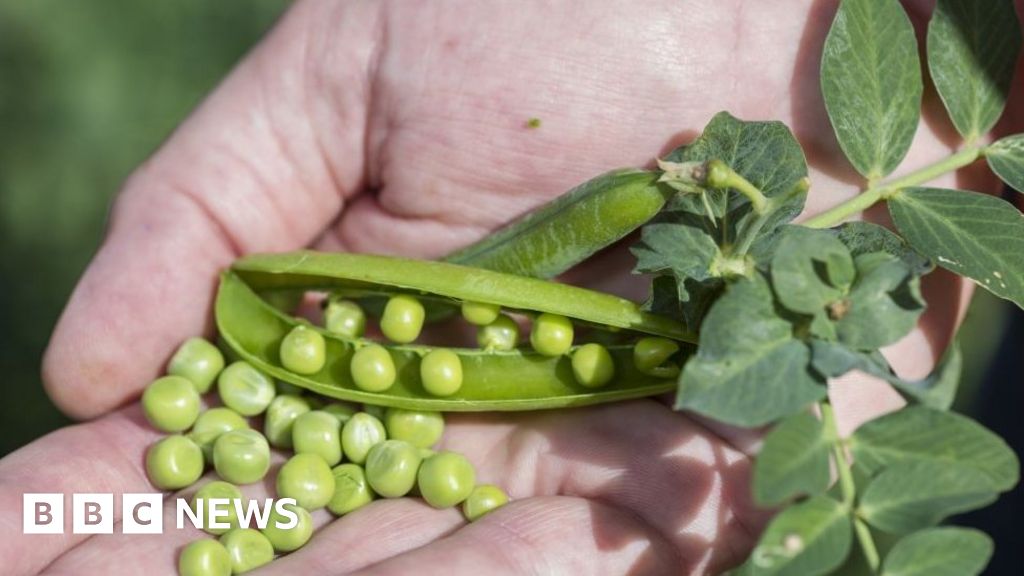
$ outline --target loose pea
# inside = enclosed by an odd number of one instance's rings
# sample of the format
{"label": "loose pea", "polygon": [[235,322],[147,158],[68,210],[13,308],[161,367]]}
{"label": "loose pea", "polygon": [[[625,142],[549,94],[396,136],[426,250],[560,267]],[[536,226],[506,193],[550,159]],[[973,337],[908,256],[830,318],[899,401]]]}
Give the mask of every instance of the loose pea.
{"label": "loose pea", "polygon": [[680,367],[673,363],[666,363],[667,360],[679,350],[678,344],[671,340],[659,337],[646,337],[639,340],[634,347],[633,354],[634,364],[639,372],[648,375],[657,377],[670,378],[678,376]]}
{"label": "loose pea", "polygon": [[142,406],[147,419],[156,429],[166,432],[181,432],[191,427],[198,417],[200,410],[200,397],[192,382],[182,376],[166,376],[153,381],[146,389],[142,397]]}
{"label": "loose pea", "polygon": [[463,373],[461,361],[458,355],[447,349],[436,349],[423,356],[420,365],[420,373],[422,385],[427,392],[436,396],[448,396],[458,391],[461,387],[463,379]]}
{"label": "loose pea", "polygon": [[193,337],[182,343],[170,360],[167,369],[167,374],[184,377],[192,383],[198,393],[203,394],[209,391],[212,384],[225,365],[224,357],[218,348],[203,338]]}
{"label": "loose pea", "polygon": [[366,322],[365,313],[359,305],[349,300],[336,300],[332,299],[328,303],[324,313],[325,326],[327,330],[343,337],[352,339],[362,337],[365,332]]}
{"label": "loose pea", "polygon": [[320,410],[333,416],[339,421],[339,427],[349,420],[356,412],[354,409],[349,406],[335,402],[323,406]]}
{"label": "loose pea", "polygon": [[419,448],[428,448],[439,442],[444,430],[444,419],[440,412],[407,410],[394,408],[388,408],[385,413],[384,422],[388,438],[405,441]]}
{"label": "loose pea", "polygon": [[381,332],[390,340],[397,343],[409,343],[414,341],[419,335],[424,324],[425,312],[423,305],[415,298],[407,295],[398,295],[390,298],[385,306],[380,323]]}
{"label": "loose pea", "polygon": [[436,508],[445,508],[454,506],[465,500],[470,494],[475,484],[475,472],[472,466],[464,456],[453,452],[443,451],[423,461],[418,472],[417,483],[421,495],[427,503]]}
{"label": "loose pea", "polygon": [[595,388],[603,386],[610,382],[614,375],[615,367],[612,357],[604,346],[594,343],[588,343],[578,348],[572,355],[571,362],[573,373],[577,382],[583,386],[590,388]]}
{"label": "loose pea", "polygon": [[308,375],[317,373],[324,367],[326,360],[326,344],[322,335],[312,328],[304,325],[297,325],[282,339],[279,349],[281,364],[285,369],[298,374]]}
{"label": "loose pea", "polygon": [[229,553],[225,546],[216,540],[210,539],[202,539],[191,542],[183,549],[178,560],[178,570],[179,576],[230,576],[232,572],[232,561]]}
{"label": "loose pea", "polygon": [[356,414],[343,426],[341,439],[344,455],[350,461],[357,464],[363,464],[369,451],[373,446],[382,442],[386,439],[385,427],[380,420],[368,414],[360,412]]}
{"label": "loose pea", "polygon": [[474,488],[468,497],[463,503],[463,512],[466,518],[471,522],[476,520],[492,511],[505,505],[509,500],[507,494],[500,488],[494,485],[479,485]]}
{"label": "loose pea", "polygon": [[490,324],[495,321],[499,314],[501,309],[499,305],[467,301],[464,301],[461,306],[461,311],[465,320],[474,325],[483,326]]}
{"label": "loose pea", "polygon": [[534,320],[530,337],[532,347],[538,352],[546,356],[559,356],[565,354],[571,348],[574,336],[574,331],[571,321],[564,316],[547,313],[542,313]]}
{"label": "loose pea", "polygon": [[397,498],[408,494],[417,483],[417,472],[421,463],[421,459],[418,448],[407,442],[399,440],[387,440],[382,443],[375,445],[368,453],[365,466],[366,479],[374,492],[386,498]]}
{"label": "loose pea", "polygon": [[[192,508],[196,514],[203,518],[204,531],[214,535],[220,535],[231,529],[239,528],[240,524],[236,502],[242,502],[243,496],[238,487],[228,482],[217,480],[203,485],[195,494],[191,502]],[[213,516],[213,505],[212,500],[216,500],[217,518]],[[226,527],[211,527],[212,523],[228,525]],[[226,500],[228,504],[225,505],[221,500]]]}
{"label": "loose pea", "polygon": [[270,461],[270,448],[264,436],[255,430],[245,429],[229,431],[223,434],[217,439],[214,445],[214,466],[217,473],[222,479],[237,484],[248,484],[258,481],[263,478],[269,469]]}
{"label": "loose pea", "polygon": [[275,397],[268,407],[264,417],[264,433],[271,446],[282,449],[291,449],[293,445],[293,424],[299,416],[310,411],[310,407],[307,399],[298,396],[287,394],[282,394]]}
{"label": "loose pea", "polygon": [[518,343],[519,337],[519,327],[513,319],[507,315],[501,314],[493,322],[485,326],[481,326],[478,330],[477,335],[478,347],[488,350],[504,351],[514,349]]}
{"label": "loose pea", "polygon": [[[299,506],[284,503],[285,508],[296,516],[296,521],[280,512],[275,505],[268,517],[268,522],[265,528],[260,531],[269,540],[275,550],[280,553],[292,552],[304,546],[310,539],[313,533],[313,522],[309,511]],[[283,528],[279,525],[289,525],[294,521],[295,525],[290,528]]]}
{"label": "loose pea", "polygon": [[327,507],[332,513],[339,516],[353,511],[373,501],[374,495],[369,486],[363,468],[357,464],[347,463],[337,466],[332,470],[335,480],[335,490]]}
{"label": "loose pea", "polygon": [[218,392],[224,404],[244,416],[255,416],[265,411],[275,395],[275,387],[273,381],[265,374],[244,361],[236,361],[222,371],[218,379]]}
{"label": "loose pea", "polygon": [[396,369],[390,353],[383,346],[372,344],[358,349],[352,356],[350,368],[353,381],[358,388],[370,392],[383,392],[392,386],[396,378]]}
{"label": "loose pea", "polygon": [[310,454],[318,456],[324,460],[329,467],[341,462],[342,452],[340,434],[341,427],[336,417],[325,412],[319,411],[312,411],[300,415],[295,420],[292,431],[292,435],[294,451],[298,454]]}
{"label": "loose pea", "polygon": [[265,535],[255,529],[241,528],[229,531],[220,537],[220,541],[224,546],[229,554],[233,574],[239,574],[253,570],[272,561],[274,557],[274,546]]}
{"label": "loose pea", "polygon": [[174,490],[189,486],[198,480],[203,472],[203,457],[201,449],[192,441],[182,435],[172,435],[164,438],[151,445],[147,452],[145,462],[148,476],[153,485],[162,490]]}
{"label": "loose pea", "polygon": [[335,480],[330,467],[322,458],[314,454],[295,454],[281,467],[276,480],[276,488],[279,496],[285,498],[294,498],[299,506],[309,511],[323,507],[330,501],[335,489]]}
{"label": "loose pea", "polygon": [[218,437],[225,432],[237,429],[244,429],[249,427],[248,423],[242,416],[227,407],[216,407],[205,411],[200,414],[188,435],[188,437],[198,444],[203,451],[204,459],[207,464],[212,464],[213,445]]}

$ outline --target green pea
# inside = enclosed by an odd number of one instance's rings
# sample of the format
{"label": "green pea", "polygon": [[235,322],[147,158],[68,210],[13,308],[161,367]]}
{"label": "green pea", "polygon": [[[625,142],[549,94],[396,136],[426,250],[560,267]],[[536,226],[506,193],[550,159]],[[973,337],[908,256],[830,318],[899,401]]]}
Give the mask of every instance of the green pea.
{"label": "green pea", "polygon": [[280,525],[288,525],[292,523],[293,519],[280,512],[276,505],[268,516],[268,521],[266,527],[260,531],[270,542],[275,550],[280,553],[292,552],[304,546],[310,539],[313,533],[313,522],[309,511],[299,506],[288,504],[281,505],[296,516],[295,525],[290,528],[281,528]]}
{"label": "green pea", "polygon": [[596,388],[606,385],[612,380],[615,370],[614,362],[611,355],[604,346],[594,343],[588,343],[578,348],[572,355],[571,362],[573,373],[577,382],[583,386],[590,388]]}
{"label": "green pea", "polygon": [[145,463],[148,477],[153,485],[162,490],[175,490],[189,486],[197,481],[204,471],[202,450],[191,440],[181,435],[172,435],[159,440],[149,447],[146,456]]}
{"label": "green pea", "polygon": [[328,331],[350,339],[361,338],[365,332],[366,322],[365,313],[359,305],[349,300],[336,300],[332,299],[328,303],[324,313],[325,326]]}
{"label": "green pea", "polygon": [[218,379],[218,391],[221,399],[225,405],[244,416],[255,416],[265,411],[275,395],[275,387],[273,381],[265,374],[244,361],[236,361],[223,370]]}
{"label": "green pea", "polygon": [[371,344],[356,350],[352,357],[350,367],[352,378],[355,385],[362,390],[370,392],[383,392],[392,386],[396,378],[396,369],[392,357],[386,348],[376,344]]}
{"label": "green pea", "polygon": [[382,406],[370,404],[363,404],[362,409],[363,412],[376,418],[379,420],[383,421],[385,416],[386,408]]}
{"label": "green pea", "polygon": [[385,307],[380,322],[380,328],[385,337],[394,342],[403,344],[413,342],[419,335],[423,327],[425,316],[425,310],[423,306],[417,299],[407,295],[398,295],[390,298]]}
{"label": "green pea", "polygon": [[363,467],[356,464],[346,463],[333,468],[332,472],[335,479],[335,489],[331,499],[326,506],[333,514],[340,516],[353,511],[373,501],[374,495],[368,484]]}
{"label": "green pea", "polygon": [[326,344],[323,336],[313,328],[303,325],[297,325],[282,339],[279,350],[282,367],[297,374],[308,375],[317,373],[324,367],[326,360]]}
{"label": "green pea", "polygon": [[[228,482],[217,480],[203,485],[195,494],[191,502],[193,511],[203,519],[204,531],[214,535],[220,535],[231,529],[240,528],[240,522],[235,503],[243,501],[243,496],[238,487]],[[222,528],[215,528],[210,525],[215,522],[219,524],[226,524],[229,526]],[[217,500],[216,504],[217,518],[213,517],[213,505],[212,500]],[[221,500],[228,500],[226,506]]]}
{"label": "green pea", "polygon": [[289,394],[282,394],[275,397],[268,407],[264,416],[264,433],[271,446],[282,449],[291,449],[293,445],[293,426],[298,417],[310,411],[310,407],[307,399]]}
{"label": "green pea", "polygon": [[276,487],[278,495],[284,498],[294,498],[299,506],[308,510],[312,510],[324,507],[330,500],[335,490],[335,480],[330,467],[322,458],[314,454],[295,454],[281,468],[277,476]]}
{"label": "green pea", "polygon": [[380,420],[368,414],[361,412],[356,414],[343,426],[341,439],[344,455],[350,461],[357,464],[364,464],[368,453],[373,446],[382,442],[386,439],[385,427]]}
{"label": "green pea", "polygon": [[646,337],[639,340],[634,347],[633,354],[634,365],[640,373],[652,376],[666,378],[672,378],[678,376],[680,369],[675,363],[665,362],[680,349],[678,344],[671,340],[659,337]]}
{"label": "green pea", "polygon": [[233,430],[249,428],[249,424],[242,416],[227,407],[216,407],[205,411],[200,414],[188,435],[188,437],[199,445],[203,452],[204,458],[207,464],[212,464],[213,445],[218,437],[225,432]]}
{"label": "green pea", "polygon": [[444,419],[441,413],[429,411],[419,411],[390,408],[385,411],[384,422],[388,438],[404,441],[421,448],[428,448],[436,444],[440,439],[444,430]]}
{"label": "green pea", "polygon": [[340,435],[341,428],[336,416],[320,411],[312,411],[300,415],[295,420],[292,431],[292,435],[294,451],[298,454],[313,454],[323,459],[329,467],[341,462],[342,454]]}
{"label": "green pea", "polygon": [[142,396],[142,405],[146,417],[153,427],[164,432],[181,432],[191,427],[198,417],[200,410],[200,397],[192,382],[181,376],[166,376],[153,381],[148,385]]}
{"label": "green pea", "polygon": [[279,380],[275,382],[275,386],[276,396],[284,395],[301,396],[305,393],[305,389],[285,381]]}
{"label": "green pea", "polygon": [[501,507],[508,503],[509,499],[506,493],[500,488],[494,485],[478,485],[472,491],[463,503],[462,507],[464,516],[471,522],[475,521],[481,517],[496,509]]}
{"label": "green pea", "polygon": [[208,392],[212,384],[226,364],[221,351],[214,345],[201,337],[194,337],[188,339],[180,345],[168,364],[167,371],[169,375],[181,376],[192,382],[197,392],[201,394]]}
{"label": "green pea", "polygon": [[366,478],[373,491],[386,498],[397,498],[408,494],[417,483],[417,474],[421,461],[419,450],[410,443],[399,440],[387,440],[372,447],[367,456],[365,467]]}
{"label": "green pea", "polygon": [[233,574],[240,574],[270,563],[274,557],[274,546],[265,535],[254,529],[240,528],[229,531],[220,537],[220,543],[224,545],[229,554]]}
{"label": "green pea", "polygon": [[477,339],[479,347],[490,351],[505,351],[514,349],[517,346],[519,338],[519,326],[512,318],[503,314],[497,317],[493,322],[485,326],[479,328],[477,334]]}
{"label": "green pea", "polygon": [[454,506],[465,500],[470,494],[475,484],[475,472],[472,466],[466,458],[460,454],[448,451],[438,453],[423,461],[418,472],[417,483],[420,493],[426,502],[436,508],[445,508]]}
{"label": "green pea", "polygon": [[539,353],[546,356],[559,356],[568,352],[572,345],[574,336],[574,331],[571,321],[564,316],[547,313],[542,313],[534,320],[530,337],[532,347]]}
{"label": "green pea", "polygon": [[339,426],[343,425],[346,422],[356,413],[356,410],[344,404],[335,402],[323,406],[320,410],[333,416],[338,420]]}
{"label": "green pea", "polygon": [[255,430],[245,429],[230,431],[222,434],[216,441],[214,445],[214,466],[217,473],[222,479],[237,484],[248,484],[256,482],[264,477],[270,467],[270,448],[264,436]]}
{"label": "green pea", "polygon": [[232,564],[231,557],[225,546],[216,540],[210,539],[202,539],[191,542],[183,549],[178,560],[178,576],[230,576],[232,572]]}
{"label": "green pea", "polygon": [[463,380],[463,373],[461,361],[458,355],[448,349],[435,349],[425,355],[420,362],[420,373],[422,385],[427,392],[435,396],[450,396],[461,388]]}
{"label": "green pea", "polygon": [[464,318],[469,323],[480,326],[484,326],[493,323],[500,313],[501,309],[500,305],[467,301],[464,301],[461,306],[461,311]]}

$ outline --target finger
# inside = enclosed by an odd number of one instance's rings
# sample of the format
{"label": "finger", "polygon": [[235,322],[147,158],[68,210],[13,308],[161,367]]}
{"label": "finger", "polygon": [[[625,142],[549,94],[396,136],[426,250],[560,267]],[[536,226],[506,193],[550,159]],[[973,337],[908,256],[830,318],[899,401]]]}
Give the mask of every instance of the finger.
{"label": "finger", "polygon": [[107,237],[69,301],[45,354],[43,372],[48,392],[62,410],[78,418],[92,417],[126,401],[160,370],[175,346],[190,335],[210,331],[210,305],[218,271],[241,253],[292,249],[306,245],[339,213],[343,200],[359,187],[363,171],[362,136],[368,96],[366,76],[372,53],[376,9],[366,3],[305,2],[296,4],[269,35],[171,137],[166,144],[128,180],[114,208]]}

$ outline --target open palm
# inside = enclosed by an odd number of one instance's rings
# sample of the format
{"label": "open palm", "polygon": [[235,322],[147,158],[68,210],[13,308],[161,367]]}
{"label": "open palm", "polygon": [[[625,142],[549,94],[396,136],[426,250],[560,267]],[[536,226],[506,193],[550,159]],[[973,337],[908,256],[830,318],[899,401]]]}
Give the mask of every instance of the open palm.
{"label": "open palm", "polygon": [[[811,214],[854,193],[861,183],[844,161],[831,133],[817,87],[818,56],[835,3],[668,1],[637,5],[627,0],[565,2],[448,0],[431,2],[353,2],[301,2],[127,184],[112,214],[109,235],[71,299],[48,350],[43,373],[51,396],[69,415],[96,420],[57,432],[0,461],[0,507],[18,519],[22,492],[151,492],[142,467],[143,450],[156,438],[132,403],[183,338],[212,329],[210,308],[218,271],[240,254],[302,247],[435,257],[478,239],[488,231],[576,184],[612,167],[648,165],[654,157],[693,137],[714,113],[724,108],[744,119],[780,119],[791,126],[807,152],[813,185],[807,210]],[[267,569],[333,573],[625,573],[717,572],[742,560],[767,516],[748,501],[752,436],[674,413],[659,401],[642,401],[547,413],[451,415],[443,444],[466,454],[477,466],[479,480],[505,486],[516,502],[470,526],[453,510],[434,510],[413,499],[379,501],[322,528],[309,545]],[[173,573],[177,551],[198,532],[172,530],[160,536],[23,536],[17,523],[0,525],[0,557],[13,573]],[[949,276],[934,274],[924,292],[937,310],[891,354],[896,369],[911,375],[926,371],[945,344],[969,290]],[[857,378],[832,390],[846,427],[899,401],[877,382]],[[912,168],[947,154],[958,145],[949,124],[927,109],[905,166]],[[613,252],[600,265],[576,272],[573,280],[639,298],[644,288],[627,274],[630,259]],[[266,492],[259,483],[246,489],[252,497]],[[326,525],[326,511],[313,515]]]}

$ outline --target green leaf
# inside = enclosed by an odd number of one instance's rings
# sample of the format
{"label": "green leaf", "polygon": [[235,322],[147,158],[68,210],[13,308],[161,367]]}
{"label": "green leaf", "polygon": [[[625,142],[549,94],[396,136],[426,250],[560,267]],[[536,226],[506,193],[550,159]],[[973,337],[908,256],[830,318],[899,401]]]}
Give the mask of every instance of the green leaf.
{"label": "green leaf", "polygon": [[885,557],[881,576],[973,576],[981,574],[991,558],[994,547],[990,538],[981,531],[966,528],[950,527],[941,527],[921,531],[902,538]]}
{"label": "green leaf", "polygon": [[742,426],[759,426],[797,412],[825,396],[824,380],[809,367],[810,351],[805,343],[793,338],[791,325],[777,315],[770,287],[758,272],[750,278],[743,278],[729,285],[724,295],[713,304],[702,325],[701,342],[697,353],[687,362],[681,374],[676,409],[688,409],[730,424]]}
{"label": "green leaf", "polygon": [[904,261],[914,275],[923,275],[935,269],[933,263],[916,251],[899,236],[885,228],[876,224],[862,221],[853,221],[828,230],[836,234],[840,240],[847,246],[853,257],[876,252],[886,252]]}
{"label": "green leaf", "polygon": [[840,342],[857,349],[872,350],[894,343],[912,330],[925,308],[925,303],[920,293],[919,279],[911,274],[903,261],[885,252],[860,255],[856,258],[857,280],[845,300],[845,309],[842,314],[835,313],[836,334]]}
{"label": "green leaf", "polygon": [[851,349],[840,343],[813,340],[811,344],[812,352],[812,365],[826,378],[841,376],[852,370],[857,370],[889,382],[908,402],[917,403],[940,410],[946,410],[953,404],[962,368],[962,357],[958,343],[952,342],[938,363],[928,376],[920,380],[905,380],[894,373],[885,358],[877,351],[865,352]]}
{"label": "green leaf", "polygon": [[764,531],[745,568],[747,574],[759,576],[778,575],[814,576],[827,573],[842,564],[849,553],[852,541],[852,529],[849,511],[835,500],[822,496],[815,496],[803,502],[792,506],[778,515]]}
{"label": "green leaf", "polygon": [[932,526],[950,515],[983,507],[993,502],[998,495],[989,488],[987,476],[977,469],[934,461],[920,460],[896,463],[886,468],[868,484],[861,497],[858,510],[861,517],[880,530],[900,534]]}
{"label": "green leaf", "polygon": [[890,173],[901,162],[910,146],[918,124],[922,92],[922,80],[916,40],[910,20],[897,0],[843,0],[825,42],[821,68],[821,87],[827,111],[841,148],[856,169],[869,180],[876,180]]}
{"label": "green leaf", "polygon": [[1002,199],[979,193],[955,190],[928,188],[908,188],[889,199],[889,209],[898,230],[914,248],[937,262],[939,266],[972,279],[991,292],[1024,307],[1024,216],[1014,207]]}
{"label": "green leaf", "polygon": [[833,235],[825,231],[796,226],[784,227],[771,264],[772,285],[779,300],[787,308],[795,312],[812,315],[823,313],[826,306],[842,297],[854,279],[855,273],[853,260],[847,247]]}
{"label": "green leaf", "polygon": [[[714,240],[705,227],[707,221],[690,213],[679,210],[660,214],[655,220],[643,227],[641,240],[630,249],[637,259],[634,272],[645,273],[672,273],[679,279],[703,280],[715,276],[711,269],[720,253]],[[679,288],[679,300],[686,301],[689,297],[681,282]]]}
{"label": "green leaf", "polygon": [[1024,192],[1024,134],[1015,134],[1001,139],[989,146],[985,151],[985,158],[992,170],[1007,184],[1019,192]]}
{"label": "green leaf", "polygon": [[857,466],[873,474],[885,467],[904,463],[929,462],[950,467],[973,469],[981,474],[982,486],[985,490],[1000,492],[1011,489],[1019,481],[1019,462],[1011,448],[997,435],[965,416],[915,405],[886,415],[861,425],[850,438],[850,449]]}
{"label": "green leaf", "polygon": [[929,68],[933,82],[957,130],[970,141],[989,131],[1001,115],[1005,105],[1021,43],[1021,33],[1012,0],[938,0],[928,29],[927,54]]}
{"label": "green leaf", "polygon": [[763,506],[777,505],[796,495],[822,493],[828,488],[830,478],[829,457],[830,444],[825,437],[823,423],[809,413],[798,413],[780,422],[766,437],[761,451],[756,458],[753,475],[753,490],[756,501]]}

